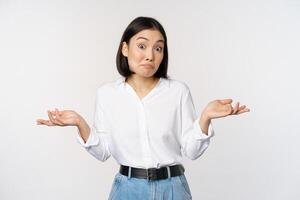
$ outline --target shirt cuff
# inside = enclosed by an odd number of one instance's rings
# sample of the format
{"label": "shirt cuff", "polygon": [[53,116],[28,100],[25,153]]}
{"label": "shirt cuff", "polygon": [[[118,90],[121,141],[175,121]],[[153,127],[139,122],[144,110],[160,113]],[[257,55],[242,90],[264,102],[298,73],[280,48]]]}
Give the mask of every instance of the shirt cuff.
{"label": "shirt cuff", "polygon": [[77,131],[78,133],[77,138],[77,142],[82,146],[85,148],[88,148],[92,146],[98,145],[99,141],[99,138],[95,136],[97,135],[93,134],[95,133],[91,131],[89,136],[86,142],[84,142],[84,141],[80,135],[80,133],[78,129]]}
{"label": "shirt cuff", "polygon": [[197,118],[194,122],[193,127],[194,125],[195,133],[195,138],[198,140],[204,140],[209,139],[215,135],[213,127],[211,121],[208,128],[208,135],[206,135],[206,134],[202,132],[199,122],[200,118]]}

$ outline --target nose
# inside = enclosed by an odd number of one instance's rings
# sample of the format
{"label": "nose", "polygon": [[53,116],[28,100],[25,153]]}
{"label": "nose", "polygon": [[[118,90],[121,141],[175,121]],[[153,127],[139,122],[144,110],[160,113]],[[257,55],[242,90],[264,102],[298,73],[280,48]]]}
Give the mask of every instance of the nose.
{"label": "nose", "polygon": [[147,52],[146,55],[146,60],[150,62],[154,61],[153,60],[153,51],[151,50]]}

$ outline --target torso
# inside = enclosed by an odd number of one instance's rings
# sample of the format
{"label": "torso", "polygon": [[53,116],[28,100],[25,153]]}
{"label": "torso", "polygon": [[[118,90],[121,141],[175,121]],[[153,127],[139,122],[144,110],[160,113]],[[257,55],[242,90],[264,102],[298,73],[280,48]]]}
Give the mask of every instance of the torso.
{"label": "torso", "polygon": [[126,81],[127,83],[128,84],[132,87],[140,99],[141,100],[150,93],[153,88],[155,88],[155,87],[157,84],[159,80],[158,78],[154,85],[150,88],[145,90],[146,91],[140,91],[136,90],[133,84]]}
{"label": "torso", "polygon": [[148,95],[147,94],[152,90],[150,90],[146,92],[136,92],[136,93],[140,99],[144,99],[142,98]]}

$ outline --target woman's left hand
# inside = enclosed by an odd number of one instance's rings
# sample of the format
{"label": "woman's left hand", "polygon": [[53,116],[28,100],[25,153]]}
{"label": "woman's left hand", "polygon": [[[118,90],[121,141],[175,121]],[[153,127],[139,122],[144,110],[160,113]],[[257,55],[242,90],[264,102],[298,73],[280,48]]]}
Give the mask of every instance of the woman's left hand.
{"label": "woman's left hand", "polygon": [[209,103],[204,110],[202,114],[208,119],[212,119],[224,117],[230,115],[236,115],[251,111],[244,105],[242,106],[239,106],[239,102],[238,101],[234,108],[231,104],[232,103],[232,99],[224,99],[222,100],[216,100],[209,102]]}

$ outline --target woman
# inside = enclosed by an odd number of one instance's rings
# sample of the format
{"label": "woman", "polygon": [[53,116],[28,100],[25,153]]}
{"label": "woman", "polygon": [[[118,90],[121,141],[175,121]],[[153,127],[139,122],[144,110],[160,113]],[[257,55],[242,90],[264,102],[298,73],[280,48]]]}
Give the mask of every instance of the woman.
{"label": "woman", "polygon": [[233,109],[231,105],[233,99],[214,100],[207,105],[199,117],[196,116],[192,98],[189,88],[184,82],[168,78],[167,74],[168,58],[167,38],[163,27],[157,20],[147,17],[138,17],[131,22],[123,33],[117,55],[117,68],[122,77],[114,81],[103,84],[97,91],[94,122],[92,129],[77,112],[70,110],[62,110],[48,111],[49,120],[37,119],[38,124],[53,126],[78,126],[78,141],[90,154],[101,161],[105,161],[112,155],[121,166],[115,177],[110,194],[109,199],[141,200],[148,199],[178,200],[193,199],[185,176],[182,161],[183,155],[193,160],[201,156],[209,144],[210,139],[214,134],[211,124],[212,119],[244,113],[250,110],[244,105],[240,107],[238,102]]}

